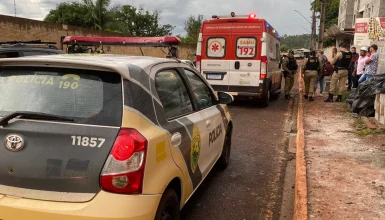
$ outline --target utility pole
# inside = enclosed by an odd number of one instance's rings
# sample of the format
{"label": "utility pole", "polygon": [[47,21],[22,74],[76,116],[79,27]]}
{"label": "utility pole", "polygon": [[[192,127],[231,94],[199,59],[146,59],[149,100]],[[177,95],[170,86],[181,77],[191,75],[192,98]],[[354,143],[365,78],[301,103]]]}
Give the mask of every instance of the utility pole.
{"label": "utility pole", "polygon": [[319,40],[318,49],[323,49],[324,32],[325,30],[325,16],[327,0],[320,0],[321,2],[321,10],[320,23],[319,36]]}
{"label": "utility pole", "polygon": [[15,18],[17,13],[16,12],[16,0],[14,0],[14,10],[15,16]]}
{"label": "utility pole", "polygon": [[312,33],[311,46],[311,50],[312,50],[316,49],[316,45],[315,47],[316,41],[316,12],[315,14],[316,6],[315,8],[316,4],[316,0],[314,0],[314,4],[312,18]]}

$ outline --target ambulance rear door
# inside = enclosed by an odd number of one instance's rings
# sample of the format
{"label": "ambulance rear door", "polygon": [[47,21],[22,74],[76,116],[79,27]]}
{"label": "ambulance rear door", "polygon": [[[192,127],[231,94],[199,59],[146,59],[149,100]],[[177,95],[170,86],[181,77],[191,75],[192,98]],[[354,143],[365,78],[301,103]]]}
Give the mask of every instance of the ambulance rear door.
{"label": "ambulance rear door", "polygon": [[262,23],[237,23],[233,29],[232,36],[232,43],[236,46],[234,47],[233,56],[235,58],[230,61],[230,70],[229,89],[231,92],[254,93],[259,93],[260,78],[261,56],[261,46],[262,48],[261,40],[263,29]]}
{"label": "ambulance rear door", "polygon": [[230,48],[235,45],[231,45],[231,31],[232,23],[205,23],[202,29],[202,35],[203,39],[202,44],[202,49],[201,72],[202,74],[216,91],[228,91],[228,88],[230,76],[229,74],[230,68],[230,60],[228,59],[229,53]]}

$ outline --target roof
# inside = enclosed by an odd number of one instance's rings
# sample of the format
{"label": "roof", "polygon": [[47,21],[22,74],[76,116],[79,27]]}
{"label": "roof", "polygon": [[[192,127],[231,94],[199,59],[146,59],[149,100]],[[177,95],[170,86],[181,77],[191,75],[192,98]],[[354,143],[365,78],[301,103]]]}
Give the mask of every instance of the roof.
{"label": "roof", "polygon": [[66,64],[84,65],[105,68],[111,68],[115,69],[119,67],[126,66],[132,64],[142,68],[160,63],[169,62],[178,62],[174,59],[159,58],[144,56],[131,56],[123,55],[101,54],[61,54],[59,55],[35,56],[15,58],[0,59],[0,67],[3,63],[24,62],[32,62],[43,63]]}
{"label": "roof", "polygon": [[346,29],[342,30],[335,24],[330,27],[330,28],[325,30],[325,37],[334,38],[342,38],[353,39],[354,37],[354,29]]}

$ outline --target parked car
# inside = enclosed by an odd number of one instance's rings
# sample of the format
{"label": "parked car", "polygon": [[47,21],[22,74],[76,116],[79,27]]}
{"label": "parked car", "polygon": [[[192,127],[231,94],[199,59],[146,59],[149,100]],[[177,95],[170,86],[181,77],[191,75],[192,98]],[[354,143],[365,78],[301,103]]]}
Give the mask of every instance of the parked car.
{"label": "parked car", "polygon": [[12,58],[28,56],[43,55],[45,55],[64,54],[65,52],[59,49],[55,46],[55,42],[30,41],[29,41],[10,41],[6,42],[0,42],[0,58]]}
{"label": "parked car", "polygon": [[225,92],[215,92],[195,68],[176,59],[100,54],[66,54],[58,55],[0,59],[0,137],[5,142],[0,148],[0,167],[5,168],[0,170],[0,219],[8,220],[25,219],[109,219],[142,220],[179,219],[180,210],[214,167],[225,169],[229,163],[233,125],[227,104],[233,101],[233,97]]}

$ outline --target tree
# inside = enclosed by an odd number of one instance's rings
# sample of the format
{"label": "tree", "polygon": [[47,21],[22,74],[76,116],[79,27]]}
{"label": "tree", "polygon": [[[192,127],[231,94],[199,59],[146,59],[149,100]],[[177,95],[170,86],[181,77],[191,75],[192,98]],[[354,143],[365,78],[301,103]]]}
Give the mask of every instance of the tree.
{"label": "tree", "polygon": [[186,37],[182,37],[182,42],[190,44],[196,44],[198,41],[198,39],[200,31],[203,21],[203,15],[197,15],[197,17],[193,16],[188,17],[188,18],[185,22],[185,28],[184,28],[187,33]]}
{"label": "tree", "polygon": [[309,48],[310,46],[311,39],[311,35],[307,34],[303,34],[301,35],[293,35],[291,36],[285,35],[282,37],[281,38],[281,45],[286,45],[289,49],[300,48]]}
{"label": "tree", "polygon": [[110,31],[114,31],[129,34],[135,36],[160,36],[171,35],[172,31],[175,27],[169,24],[163,25],[160,24],[160,11],[156,11],[152,12],[145,10],[142,5],[138,8],[128,5],[118,6],[113,8],[109,8],[110,0],[82,0],[79,4],[78,2],[60,3],[55,9],[51,10],[45,18],[45,21],[84,27]]}
{"label": "tree", "polygon": [[[325,18],[325,29],[331,28],[330,27],[334,24],[338,24],[339,7],[340,1],[341,0],[326,0],[327,4],[326,3]],[[320,13],[321,9],[321,5],[320,1],[314,1],[311,5],[311,9],[312,11],[315,6],[315,11]],[[335,45],[335,41],[334,39],[326,38],[324,41],[324,46],[328,46]]]}
{"label": "tree", "polygon": [[128,5],[123,5],[112,10],[111,12],[112,20],[107,24],[107,28],[135,36],[160,36],[171,35],[174,28],[175,27],[169,24],[163,25],[160,24],[160,11],[148,12],[150,11],[145,10],[143,6],[141,6],[138,8]]}
{"label": "tree", "polygon": [[104,30],[106,24],[109,20],[108,16],[109,12],[108,8],[110,4],[110,0],[83,0],[84,5],[88,8],[88,11],[87,16],[92,18],[94,23],[95,29]]}
{"label": "tree", "polygon": [[288,46],[283,44],[282,46],[281,44],[280,51],[283,52],[288,52],[289,51],[289,47]]}
{"label": "tree", "polygon": [[52,9],[44,19],[45,21],[55,23],[65,24],[83,27],[87,27],[88,28],[93,27],[94,24],[91,17],[87,15],[89,15],[89,10],[87,6],[83,4],[76,2],[70,2],[68,3],[64,2],[57,5],[56,9]]}

